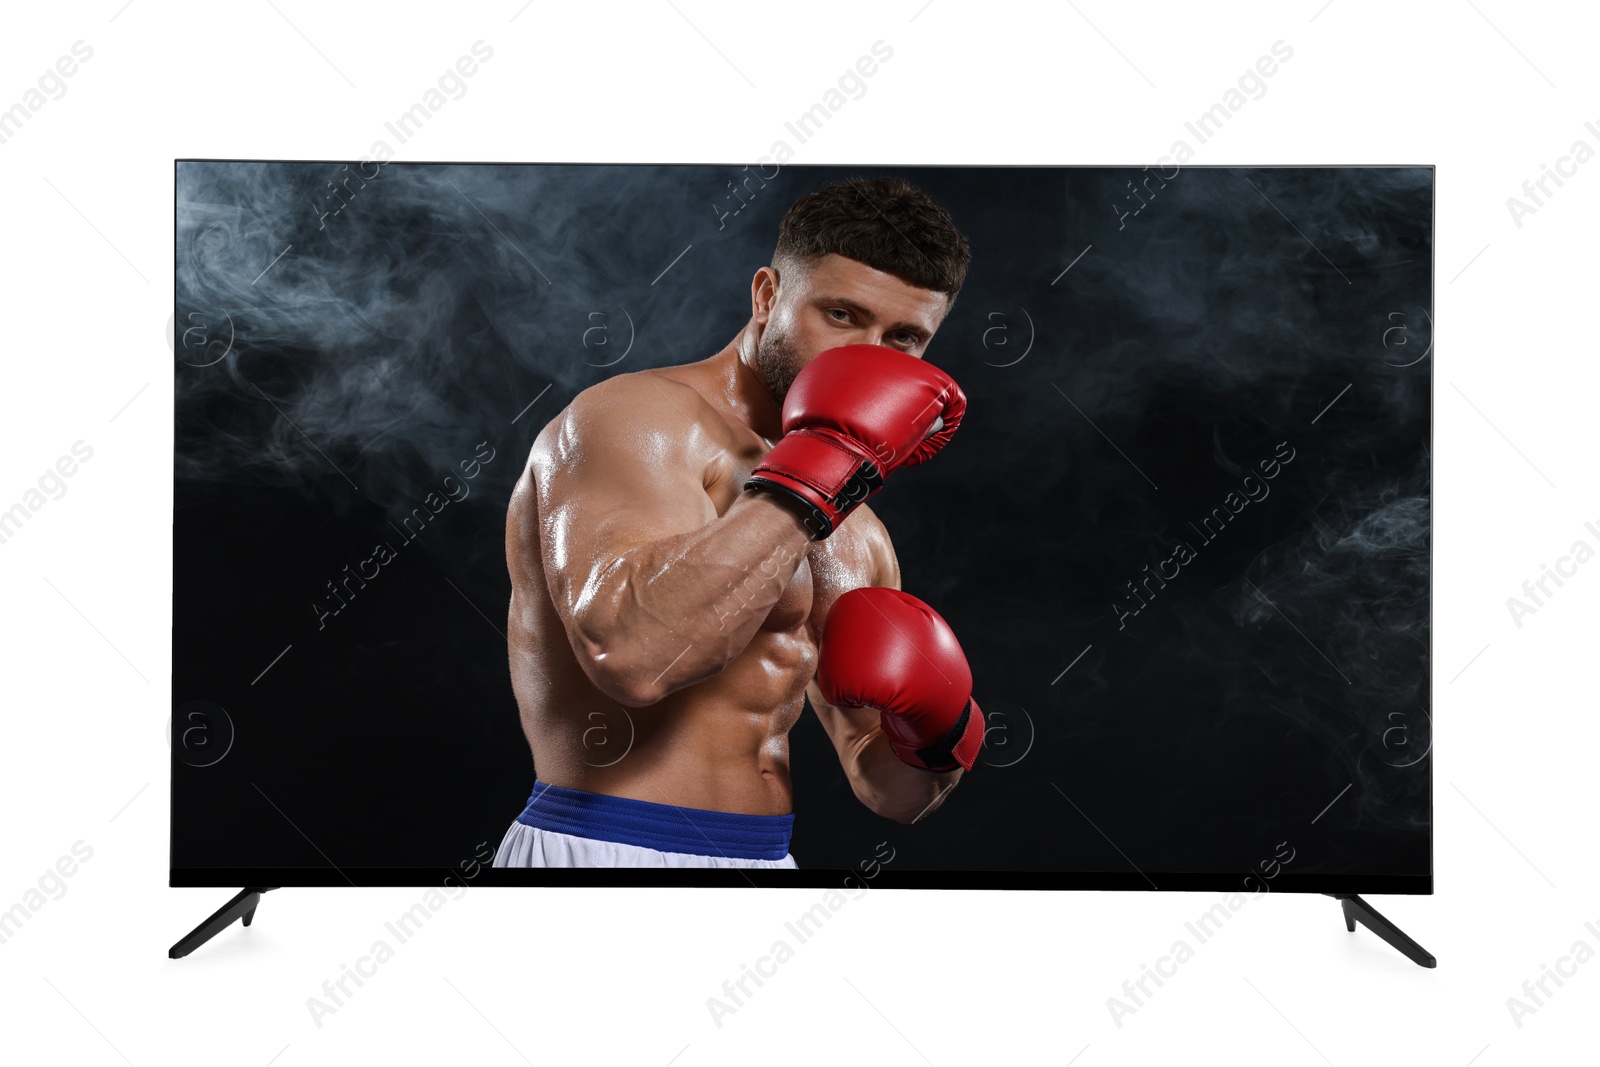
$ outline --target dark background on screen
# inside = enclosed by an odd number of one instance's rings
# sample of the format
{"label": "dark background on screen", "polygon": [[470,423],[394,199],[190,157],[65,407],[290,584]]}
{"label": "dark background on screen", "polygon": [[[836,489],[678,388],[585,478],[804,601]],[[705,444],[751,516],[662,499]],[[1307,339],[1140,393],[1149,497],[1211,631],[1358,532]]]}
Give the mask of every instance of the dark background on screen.
{"label": "dark background on screen", "polygon": [[[781,212],[803,193],[843,178],[904,175],[943,204],[973,244],[969,280],[926,356],[962,383],[970,408],[960,433],[935,461],[897,476],[872,503],[896,542],[905,589],[932,604],[959,634],[992,726],[982,763],[933,817],[909,828],[878,818],[854,800],[820,725],[808,711],[791,734],[797,817],[792,851],[802,868],[854,867],[890,838],[899,869],[1092,872],[1249,872],[1287,841],[1294,875],[1430,873],[1429,519],[1432,173],[1430,168],[1181,170],[915,167],[660,167],[178,163],[174,660],[175,735],[202,701],[225,708],[237,737],[213,766],[174,762],[173,867],[452,867],[505,833],[534,781],[505,663],[504,507],[535,435],[578,391],[614,374],[706,358],[747,322],[751,274],[769,261]],[[340,609],[328,590],[381,542],[396,555]],[[1146,578],[1182,541],[1195,553],[1165,585]],[[1291,454],[1270,481],[1257,465]],[[461,493],[434,515],[423,500]]]}

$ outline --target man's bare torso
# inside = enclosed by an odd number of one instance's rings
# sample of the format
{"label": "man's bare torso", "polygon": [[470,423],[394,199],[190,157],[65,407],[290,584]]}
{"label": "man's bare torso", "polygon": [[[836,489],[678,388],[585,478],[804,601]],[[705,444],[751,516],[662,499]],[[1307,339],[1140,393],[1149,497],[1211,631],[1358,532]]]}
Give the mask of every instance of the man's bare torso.
{"label": "man's bare torso", "polygon": [[[513,586],[508,629],[511,677],[539,779],[553,785],[684,807],[754,814],[784,814],[793,810],[787,734],[802,712],[805,691],[815,672],[821,628],[830,605],[842,592],[876,583],[891,552],[885,530],[865,505],[825,541],[810,543],[797,570],[743,652],[714,675],[643,707],[625,707],[601,693],[581,668],[551,599],[540,539],[550,536],[537,480],[582,443],[563,431],[564,413],[542,431],[512,497],[507,520],[507,555]],[[681,461],[701,475],[707,524],[722,516],[741,493],[745,479],[770,446],[719,401],[720,382],[707,362],[642,372],[682,416]],[[720,619],[745,610],[739,588],[728,588],[717,610]],[[757,567],[746,574],[747,587],[766,580]]]}

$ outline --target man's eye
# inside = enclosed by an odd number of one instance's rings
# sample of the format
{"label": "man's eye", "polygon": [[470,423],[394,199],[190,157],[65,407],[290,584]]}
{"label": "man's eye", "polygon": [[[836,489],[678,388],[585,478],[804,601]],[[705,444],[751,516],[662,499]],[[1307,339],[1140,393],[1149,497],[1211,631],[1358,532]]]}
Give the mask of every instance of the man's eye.
{"label": "man's eye", "polygon": [[839,308],[833,308],[828,310],[830,315],[837,313],[847,318],[849,313],[843,309]]}

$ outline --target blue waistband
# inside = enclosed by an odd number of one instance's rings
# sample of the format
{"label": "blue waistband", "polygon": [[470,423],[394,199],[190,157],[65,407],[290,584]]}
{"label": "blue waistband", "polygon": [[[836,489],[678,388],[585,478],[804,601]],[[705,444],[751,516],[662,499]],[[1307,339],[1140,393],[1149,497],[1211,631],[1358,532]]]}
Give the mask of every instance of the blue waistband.
{"label": "blue waistband", "polygon": [[788,853],[794,815],[765,816],[686,808],[571,789],[536,781],[527,805],[517,821],[538,829],[592,839],[639,846],[665,852],[743,859],[782,860]]}

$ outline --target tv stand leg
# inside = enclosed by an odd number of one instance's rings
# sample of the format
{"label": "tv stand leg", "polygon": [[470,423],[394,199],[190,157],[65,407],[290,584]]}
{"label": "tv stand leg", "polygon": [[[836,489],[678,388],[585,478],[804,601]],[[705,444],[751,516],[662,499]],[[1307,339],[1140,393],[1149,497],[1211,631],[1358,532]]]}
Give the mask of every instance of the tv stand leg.
{"label": "tv stand leg", "polygon": [[243,889],[227,903],[169,949],[169,958],[176,959],[186,956],[224,930],[236,920],[241,920],[243,926],[249,926],[253,919],[262,894],[277,887],[255,887]]}
{"label": "tv stand leg", "polygon": [[1377,934],[1380,938],[1418,965],[1427,968],[1435,968],[1437,964],[1436,958],[1386,918],[1357,894],[1329,894],[1340,900],[1347,930],[1354,933],[1358,922]]}

